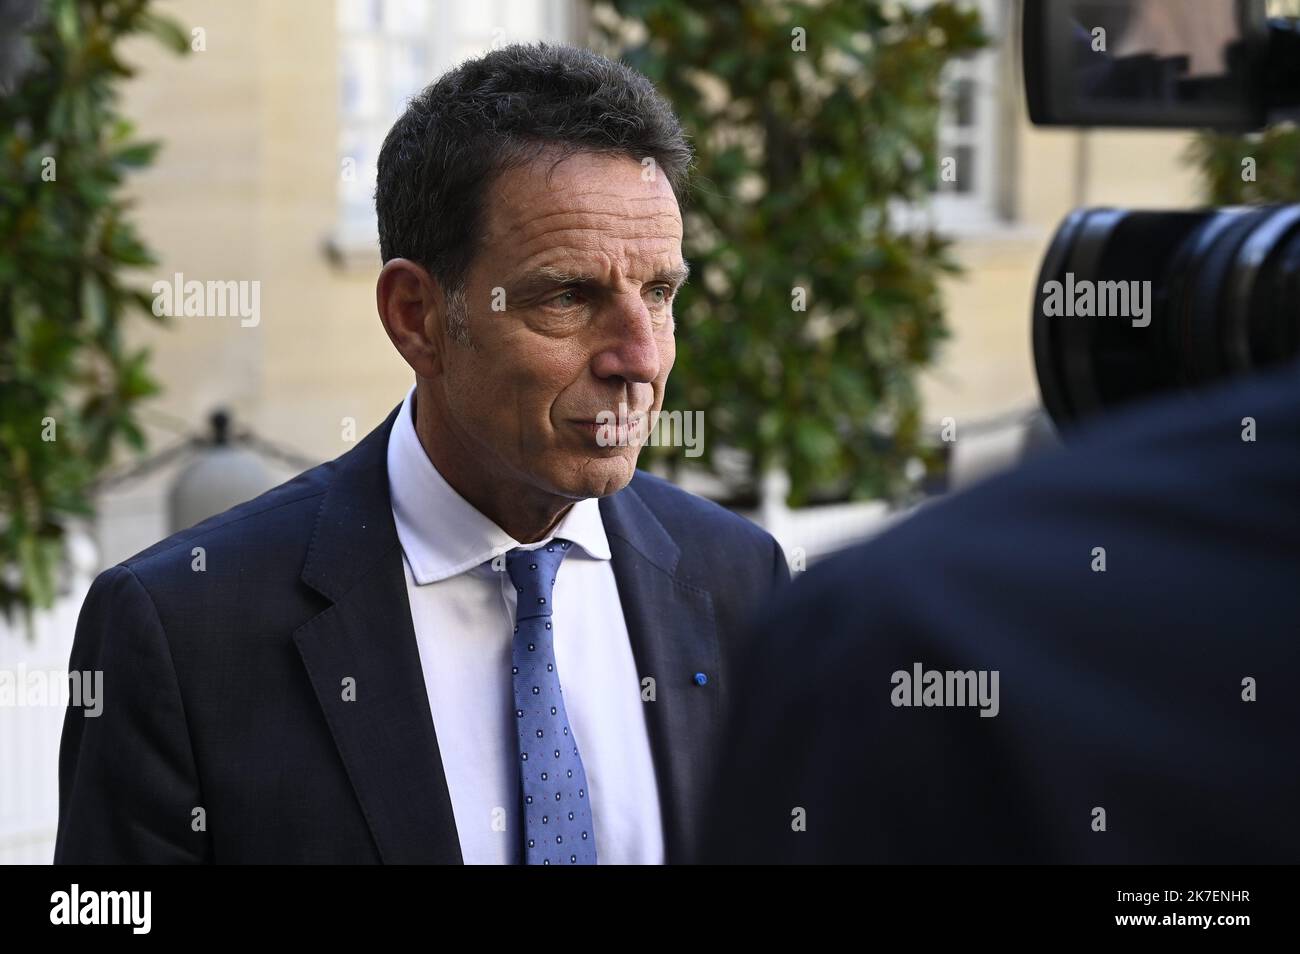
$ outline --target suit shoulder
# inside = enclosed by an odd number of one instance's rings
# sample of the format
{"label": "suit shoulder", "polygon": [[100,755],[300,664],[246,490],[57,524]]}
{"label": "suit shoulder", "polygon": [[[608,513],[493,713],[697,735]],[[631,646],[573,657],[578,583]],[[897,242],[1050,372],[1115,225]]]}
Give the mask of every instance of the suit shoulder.
{"label": "suit shoulder", "polygon": [[337,461],[329,461],[303,472],[257,496],[173,534],[119,562],[140,577],[152,576],[179,565],[189,568],[193,547],[201,546],[207,549],[257,540],[264,544],[275,541],[279,549],[292,548],[306,550],[320,498],[328,488]]}

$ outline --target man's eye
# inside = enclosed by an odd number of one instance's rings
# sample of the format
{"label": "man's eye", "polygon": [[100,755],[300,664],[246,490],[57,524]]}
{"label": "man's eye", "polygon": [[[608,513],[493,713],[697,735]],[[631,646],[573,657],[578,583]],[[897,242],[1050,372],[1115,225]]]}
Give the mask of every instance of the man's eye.
{"label": "man's eye", "polygon": [[573,303],[564,300],[569,296],[577,296],[581,293],[576,289],[570,289],[563,292],[550,300],[549,304],[562,308],[570,307]]}
{"label": "man's eye", "polygon": [[[563,309],[572,307],[578,303],[575,298],[580,300],[582,295],[581,289],[567,289],[548,301],[547,305]],[[661,296],[655,303],[661,305],[666,304],[673,299],[672,289],[667,286],[655,286],[650,292],[659,292]]]}

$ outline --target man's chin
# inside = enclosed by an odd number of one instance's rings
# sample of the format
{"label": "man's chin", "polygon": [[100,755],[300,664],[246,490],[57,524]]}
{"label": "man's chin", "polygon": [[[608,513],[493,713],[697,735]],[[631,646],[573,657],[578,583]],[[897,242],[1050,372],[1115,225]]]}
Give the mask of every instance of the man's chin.
{"label": "man's chin", "polygon": [[635,472],[636,459],[612,455],[608,457],[587,458],[562,482],[564,494],[578,499],[607,496],[620,490],[630,482]]}

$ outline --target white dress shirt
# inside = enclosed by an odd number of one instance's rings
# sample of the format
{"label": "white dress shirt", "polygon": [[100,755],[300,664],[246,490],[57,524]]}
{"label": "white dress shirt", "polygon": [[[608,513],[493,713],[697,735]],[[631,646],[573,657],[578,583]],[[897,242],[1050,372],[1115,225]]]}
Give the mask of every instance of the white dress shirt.
{"label": "white dress shirt", "polygon": [[[415,387],[411,387],[393,425],[386,451],[393,513],[403,553],[408,594],[423,673],[464,861],[468,864],[521,862],[522,822],[511,666],[516,591],[505,571],[491,568],[492,559],[522,545],[458,494],[435,469],[417,436],[413,417]],[[575,502],[550,538],[527,547],[543,546],[555,536],[574,542],[560,567],[553,594],[556,657],[567,714],[587,776],[599,864],[662,864],[664,851],[660,804],[637,671],[612,568],[611,555],[596,498]]]}

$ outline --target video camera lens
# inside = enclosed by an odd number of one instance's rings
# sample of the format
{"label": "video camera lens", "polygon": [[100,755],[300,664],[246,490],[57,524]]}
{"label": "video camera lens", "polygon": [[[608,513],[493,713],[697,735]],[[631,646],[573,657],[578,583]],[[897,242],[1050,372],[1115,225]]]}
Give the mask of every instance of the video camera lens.
{"label": "video camera lens", "polygon": [[1300,354],[1300,204],[1182,211],[1137,211],[1107,208],[1080,209],[1069,215],[1055,233],[1039,273],[1032,322],[1036,370],[1044,405],[1061,432],[1098,412],[1162,392],[1190,390],[1224,378],[1283,363]]}

